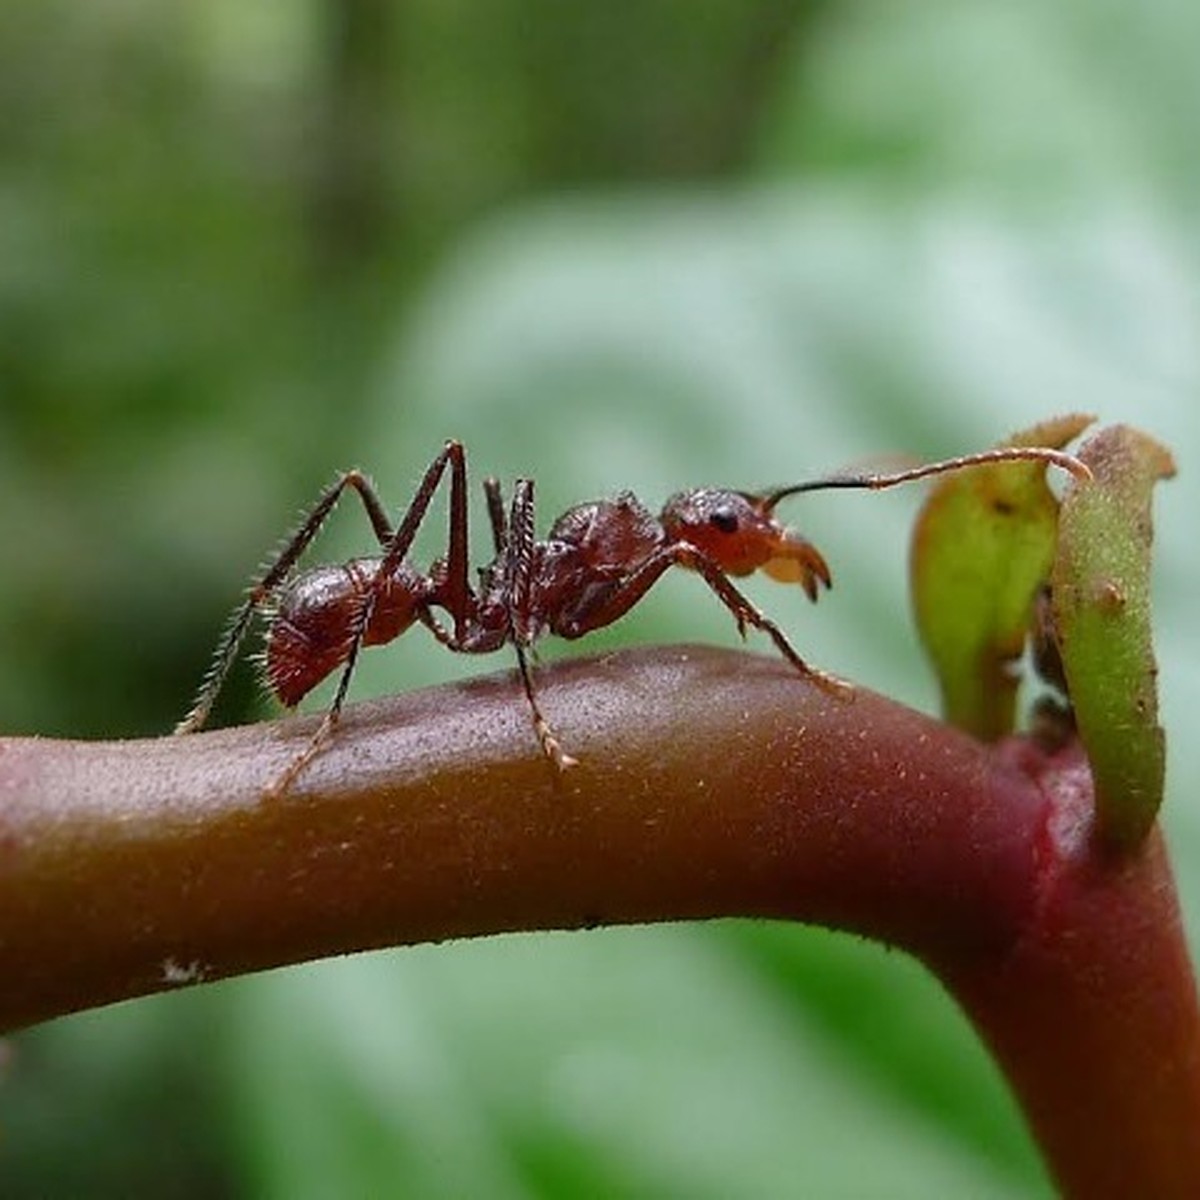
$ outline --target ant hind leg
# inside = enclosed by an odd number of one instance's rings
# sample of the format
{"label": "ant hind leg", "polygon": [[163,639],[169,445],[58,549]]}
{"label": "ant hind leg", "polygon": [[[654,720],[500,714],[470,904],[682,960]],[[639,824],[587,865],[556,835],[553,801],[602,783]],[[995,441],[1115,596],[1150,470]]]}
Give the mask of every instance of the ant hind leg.
{"label": "ant hind leg", "polygon": [[[461,443],[449,440],[428,468],[399,525],[385,537],[377,524],[376,529],[384,548],[384,554],[353,618],[342,671],[334,698],[309,743],[267,790],[268,796],[277,797],[285,793],[297,777],[327,744],[338,722],[380,591],[404,560],[448,465],[451,471],[450,577],[456,593],[449,602],[458,627],[466,620],[472,599],[465,578],[467,533],[465,503],[465,460]],[[445,644],[449,644],[447,633],[430,613],[422,612],[420,618]]]}
{"label": "ant hind leg", "polygon": [[[297,777],[324,748],[331,738],[339,720],[362,643],[361,637],[356,637],[352,643],[333,700],[323,716],[320,724],[303,751],[295,757],[266,790],[267,797],[277,798],[285,793]],[[369,595],[363,606],[370,604]],[[363,620],[364,626],[369,616]]]}
{"label": "ant hind leg", "polygon": [[393,536],[389,522],[380,500],[369,480],[359,470],[351,470],[344,473],[324,491],[257,581],[251,586],[243,603],[233,612],[219,641],[212,663],[199,688],[189,710],[172,731],[176,734],[192,733],[202,728],[231,669],[256,611],[266,603],[288,576],[300,557],[317,535],[348,486],[360,497],[379,543],[386,546]]}

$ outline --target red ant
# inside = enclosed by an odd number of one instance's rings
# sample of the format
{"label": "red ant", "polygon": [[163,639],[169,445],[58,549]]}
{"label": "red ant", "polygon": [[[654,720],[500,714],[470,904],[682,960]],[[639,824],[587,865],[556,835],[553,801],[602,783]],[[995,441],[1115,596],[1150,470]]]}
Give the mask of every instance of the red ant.
{"label": "red ant", "polygon": [[[690,489],[670,497],[657,518],[631,493],[573,507],[557,519],[544,542],[534,538],[534,481],[519,478],[506,516],[498,481],[488,477],[483,483],[494,544],[494,559],[478,570],[478,587],[469,582],[466,461],[462,444],[450,440],[429,466],[399,526],[393,529],[372,484],[358,471],[348,471],[325,491],[234,614],[193,706],[174,732],[189,733],[202,727],[257,609],[269,609],[263,673],[268,687],[289,708],[339,666],[343,668],[335,696],[310,744],[277,781],[274,790],[282,792],[321,748],[337,723],[361,647],[391,641],[419,621],[452,652],[484,654],[512,643],[537,738],[546,757],[560,770],[574,765],[540,710],[527,657],[534,642],[548,632],[571,640],[610,624],[628,612],[669,568],[680,565],[699,573],[745,635],[747,625],[764,631],[800,674],[837,698],[850,697],[852,686],[805,663],[778,626],[747,599],[729,579],[762,570],[777,580],[800,583],[811,601],[832,584],[828,565],[812,543],[778,523],[773,512],[781,500],[804,492],[835,488],[879,489],[964,467],[1018,460],[1050,462],[1083,476],[1088,469],[1065,452],[1033,447],[1006,447],[888,474],[840,475],[756,493],[709,488]],[[348,487],[362,499],[382,554],[314,568],[290,579],[294,567]],[[423,573],[406,557],[447,467],[450,472],[448,552]],[[434,610],[450,617],[448,628]]]}

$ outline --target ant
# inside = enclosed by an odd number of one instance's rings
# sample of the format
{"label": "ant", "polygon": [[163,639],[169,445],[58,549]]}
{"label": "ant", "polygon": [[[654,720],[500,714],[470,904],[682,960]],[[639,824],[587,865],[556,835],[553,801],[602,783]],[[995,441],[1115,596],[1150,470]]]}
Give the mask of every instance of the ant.
{"label": "ant", "polygon": [[[775,509],[782,500],[804,492],[836,488],[880,489],[961,468],[1018,460],[1055,464],[1080,476],[1091,476],[1086,467],[1067,453],[1038,447],[1006,447],[885,474],[836,475],[760,493],[700,487],[673,495],[657,517],[630,492],[573,507],[555,521],[544,541],[535,539],[534,481],[518,478],[507,514],[497,479],[483,480],[494,550],[493,560],[478,569],[478,585],[469,582],[466,452],[458,441],[448,441],[428,468],[401,522],[394,529],[374,488],[361,472],[351,469],[325,490],[233,615],[193,705],[174,732],[187,733],[202,728],[257,610],[265,609],[268,621],[263,667],[266,685],[285,706],[292,707],[339,666],[342,673],[332,702],[308,746],[281,775],[271,791],[282,793],[320,750],[336,727],[361,648],[391,641],[418,622],[450,651],[485,654],[511,643],[536,734],[545,757],[561,771],[577,763],[563,748],[539,707],[528,657],[534,642],[548,632],[571,640],[612,623],[632,609],[667,570],[678,565],[698,573],[731,615],[743,637],[749,625],[766,633],[796,671],[835,698],[851,698],[853,686],[806,663],[775,622],[759,610],[731,581],[760,569],[776,580],[799,583],[812,602],[832,583],[828,565],[814,545],[776,520]],[[293,577],[293,568],[347,489],[359,495],[380,547],[380,554],[313,568]],[[407,556],[446,470],[450,475],[448,551],[423,574]]]}

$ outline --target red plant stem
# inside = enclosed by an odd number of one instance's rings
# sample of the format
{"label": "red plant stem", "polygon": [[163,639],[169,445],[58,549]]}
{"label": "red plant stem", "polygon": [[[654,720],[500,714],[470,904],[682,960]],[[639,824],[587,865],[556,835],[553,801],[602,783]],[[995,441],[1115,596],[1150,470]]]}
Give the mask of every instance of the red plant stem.
{"label": "red plant stem", "polygon": [[371,947],[514,930],[738,915],[792,918],[854,930],[905,947],[933,966],[970,1011],[1021,1095],[1062,1187],[1074,1195],[1133,1195],[1101,1186],[1114,1179],[1139,1181],[1136,1195],[1200,1195],[1200,1020],[1166,860],[1157,839],[1123,862],[1101,860],[1083,835],[1091,797],[1078,757],[1044,761],[1026,748],[997,751],[866,690],[839,702],[773,659],[688,647],[563,664],[540,673],[543,706],[578,766],[559,776],[540,753],[511,673],[360,706],[347,713],[335,739],[280,800],[262,792],[305,744],[314,724],[305,719],[156,741],[84,744],[24,738],[0,743],[0,1027],[13,1028],[55,1015],[190,982]]}
{"label": "red plant stem", "polygon": [[1045,1154],[1068,1195],[1084,1197],[1191,1197],[1200,1195],[1200,1024],[1195,987],[1166,849],[1157,827],[1133,854],[1117,856],[1104,848],[1094,828],[1092,778],[1079,746],[1073,745],[1056,757],[1043,757],[1026,743],[1014,741],[1005,751],[1039,778],[1053,805],[1041,838],[1037,909],[1023,936],[1002,957],[984,962],[935,955],[927,960],[960,1001],[1006,1071]]}

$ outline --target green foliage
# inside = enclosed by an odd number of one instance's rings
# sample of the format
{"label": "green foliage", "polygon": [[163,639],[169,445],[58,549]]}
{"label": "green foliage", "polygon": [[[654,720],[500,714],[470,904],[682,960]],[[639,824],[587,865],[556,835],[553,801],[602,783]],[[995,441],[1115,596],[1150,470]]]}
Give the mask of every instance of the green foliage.
{"label": "green foliage", "polygon": [[1153,823],[1162,801],[1165,765],[1164,732],[1158,723],[1157,670],[1152,641],[1150,582],[1152,530],[1151,497],[1155,483],[1176,473],[1171,453],[1154,440],[1124,425],[1099,432],[1080,451],[1095,475],[1094,483],[1069,493],[1063,504],[1058,553],[1052,578],[1054,616],[1065,674],[1080,732],[1095,776],[1098,832],[1113,844],[1128,847],[1141,843]]}
{"label": "green foliage", "polygon": [[[545,3],[261,6],[82,6],[18,0],[0,14],[0,213],[0,721],[8,731],[93,735],[164,731],[184,708],[224,616],[259,557],[335,469],[359,461],[397,507],[444,436],[466,438],[477,473],[536,475],[544,519],[577,500],[631,486],[653,503],[681,485],[779,483],[899,450],[931,457],[982,448],[1009,429],[1073,407],[1145,426],[1179,448],[1197,444],[1195,312],[1195,5],[1012,2],[820,5],[722,2],[703,23],[681,2],[585,7]],[[145,1107],[109,1104],[115,1088],[159,1099],[165,1140],[230,1148],[194,1192],[288,1196],[353,1191],[421,1196],[1049,1194],[1009,1100],[943,994],[907,960],[820,932],[727,928],[533,938],[364,958],[123,1007],[21,1036],[0,1089],[0,1177],[6,1197],[71,1192],[73,1163],[91,1164],[89,1195],[129,1195],[146,1160]],[[831,560],[836,590],[811,612],[789,588],[754,593],[819,665],[932,708],[933,692],[903,612],[903,561],[915,496],[814,496],[789,512]],[[1165,723],[1183,725],[1200,700],[1189,616],[1197,580],[1188,519],[1197,502],[1184,453],[1181,480],[1161,496],[1159,613]],[[582,652],[641,639],[736,637],[694,580],[676,580]],[[366,657],[357,694],[489,669],[430,647],[418,637]],[[1184,894],[1200,912],[1200,824],[1185,804],[1167,805]],[[159,1057],[153,1030],[195,1002],[207,1021],[179,1035],[205,1052]],[[1199,777],[1196,747],[1174,738],[1168,775],[1182,791]],[[365,527],[341,515],[322,554],[362,550]],[[361,11],[383,25],[338,27],[337,14]],[[232,715],[256,711],[245,685]]]}
{"label": "green foliage", "polygon": [[[942,694],[941,713],[948,721],[984,740],[994,741],[1013,732],[1020,675],[1016,662],[1023,653],[1032,621],[1035,598],[1048,579],[1057,543],[1059,504],[1047,484],[1044,464],[1006,463],[953,474],[941,480],[923,507],[913,535],[910,577],[917,628],[938,676]],[[1085,416],[1047,421],[1008,440],[1008,444],[1063,447],[1091,421]]]}

